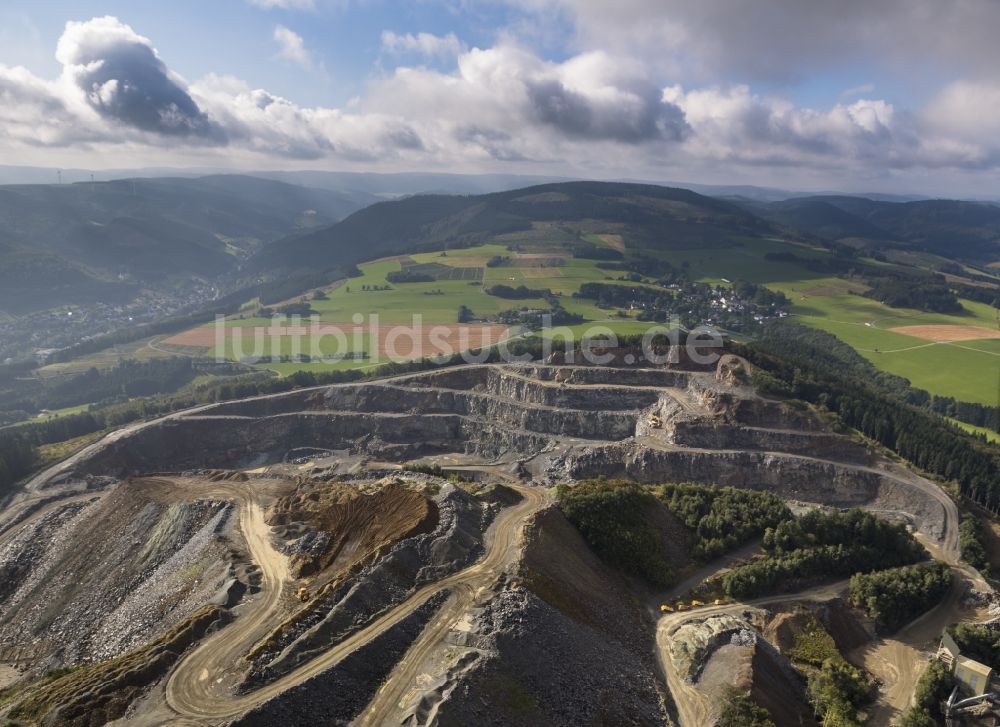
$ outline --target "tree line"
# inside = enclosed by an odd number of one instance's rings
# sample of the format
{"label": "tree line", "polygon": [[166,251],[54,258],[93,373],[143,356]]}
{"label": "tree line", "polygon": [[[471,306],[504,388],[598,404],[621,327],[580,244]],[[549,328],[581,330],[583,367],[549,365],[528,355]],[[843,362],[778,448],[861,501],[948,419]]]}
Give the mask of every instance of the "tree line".
{"label": "tree line", "polygon": [[0,497],[10,490],[12,486],[31,472],[37,459],[37,452],[28,439],[16,432],[9,430],[0,430]]}
{"label": "tree line", "polygon": [[548,298],[553,297],[552,291],[548,288],[538,289],[533,289],[523,285],[515,287],[502,284],[495,284],[484,291],[489,295],[505,299],[517,300],[524,299]]}
{"label": "tree line", "polygon": [[798,590],[805,585],[820,579],[838,576],[845,577],[914,563],[925,558],[926,553],[900,523],[892,523],[855,508],[846,512],[826,512],[814,510],[798,518],[785,520],[765,532],[763,542],[764,556],[732,570],[722,577],[722,586],[727,595],[741,599],[755,597],[780,590]]}
{"label": "tree line", "polygon": [[60,409],[87,404],[105,405],[130,398],[172,392],[189,383],[200,374],[199,363],[188,357],[167,357],[143,361],[127,360],[107,369],[92,368],[76,376],[45,379],[29,377],[0,382],[0,407],[7,415],[7,424],[22,420],[44,409]]}
{"label": "tree line", "polygon": [[961,493],[995,514],[1000,513],[1000,462],[997,449],[949,424],[927,409],[912,404],[887,382],[897,378],[853,367],[837,354],[837,339],[829,334],[793,324],[778,322],[767,327],[765,337],[737,349],[762,371],[755,372],[754,383],[762,392],[797,398],[819,406],[837,414],[843,423],[898,454],[920,468],[958,483]]}

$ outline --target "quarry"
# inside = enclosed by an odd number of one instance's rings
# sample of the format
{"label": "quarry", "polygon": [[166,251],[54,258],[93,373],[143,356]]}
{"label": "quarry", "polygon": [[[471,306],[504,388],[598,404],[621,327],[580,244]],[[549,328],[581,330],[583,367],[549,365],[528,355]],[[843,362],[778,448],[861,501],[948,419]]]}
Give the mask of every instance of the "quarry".
{"label": "quarry", "polygon": [[[556,504],[552,486],[603,477],[648,483],[696,482],[772,491],[785,500],[837,509],[859,507],[905,523],[932,553],[952,564],[958,560],[957,509],[940,487],[829,425],[813,411],[754,394],[747,362],[728,355],[715,365],[590,365],[556,357],[543,362],[459,365],[198,407],[116,431],[32,480],[0,513],[0,686],[14,686],[0,712],[15,724],[389,724],[710,724],[714,696],[733,672],[756,693],[778,695],[789,717],[814,723],[784,652],[805,611],[829,623],[865,664],[904,643],[887,641],[844,609],[839,583],[788,600],[711,606],[693,615],[655,612],[664,595],[643,587],[597,558]],[[911,694],[890,677],[880,703],[887,719]]]}

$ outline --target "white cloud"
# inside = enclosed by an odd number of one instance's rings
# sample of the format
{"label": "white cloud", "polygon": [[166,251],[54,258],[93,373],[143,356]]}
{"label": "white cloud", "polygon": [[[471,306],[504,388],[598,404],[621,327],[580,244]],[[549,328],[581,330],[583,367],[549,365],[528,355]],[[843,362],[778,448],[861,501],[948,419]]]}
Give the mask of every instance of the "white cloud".
{"label": "white cloud", "polygon": [[[85,22],[69,22],[57,45],[56,58],[63,66],[63,87],[75,86],[88,106],[105,119],[125,129],[162,135],[220,141],[224,133],[210,121],[187,92],[182,81],[165,66],[149,39],[138,34],[129,26],[110,15]],[[71,104],[82,97],[73,92],[68,100]]]}
{"label": "white cloud", "polygon": [[220,76],[211,76],[192,86],[192,92],[199,100],[229,131],[235,145],[263,154],[305,159],[333,156],[351,160],[375,160],[397,157],[421,148],[420,138],[406,122],[394,116],[379,114],[348,114],[336,109],[301,107],[283,98],[250,87],[238,79]]}
{"label": "white cloud", "polygon": [[433,58],[433,57],[448,59],[456,57],[464,51],[464,46],[454,33],[450,33],[444,36],[438,36],[427,32],[399,34],[389,30],[383,30],[381,37],[382,47],[386,52],[399,55],[411,53]]}
{"label": "white cloud", "polygon": [[687,127],[677,107],[663,100],[659,89],[643,75],[642,69],[601,54],[586,54],[560,64],[545,61],[528,51],[510,44],[486,49],[473,49],[459,56],[457,71],[446,73],[423,68],[399,68],[390,76],[373,83],[360,107],[410,117],[443,147],[504,159],[548,159],[568,146],[589,159],[601,154],[606,144],[633,146],[674,143],[685,135]]}
{"label": "white cloud", "polygon": [[266,9],[278,8],[283,9],[308,10],[315,9],[315,0],[246,0],[252,5]]}
{"label": "white cloud", "polygon": [[[781,97],[757,95],[748,85],[662,85],[660,72],[629,54],[593,49],[553,62],[507,39],[487,48],[461,49],[457,38],[383,35],[384,47],[425,55],[456,54],[450,71],[405,64],[375,79],[345,108],[305,107],[229,76],[210,75],[190,85],[171,71],[149,40],[113,17],[68,24],[56,51],[63,72],[53,80],[42,79],[21,67],[0,66],[0,153],[6,158],[21,158],[47,148],[128,152],[147,159],[161,152],[171,158],[222,157],[268,161],[320,159],[393,168],[495,168],[500,161],[512,167],[596,176],[673,176],[711,167],[729,176],[735,170],[827,170],[859,176],[885,170],[993,169],[1000,166],[1000,83],[966,80],[948,84],[922,109],[908,111],[869,94],[866,87],[826,108],[803,108]],[[279,25],[274,36],[297,64],[311,61],[300,36]]]}
{"label": "white cloud", "polygon": [[745,84],[729,88],[709,88],[686,91],[678,86],[665,88],[664,97],[681,108],[693,130],[685,149],[686,153],[707,158],[762,164],[849,164],[860,161],[884,164],[904,163],[912,159],[914,150],[893,106],[883,101],[862,99],[846,105],[840,103],[825,111],[797,107],[782,99],[756,97]]}
{"label": "white cloud", "polygon": [[312,56],[305,46],[304,39],[299,34],[280,24],[274,28],[273,39],[279,45],[278,57],[291,61],[307,69],[312,69],[314,64]]}
{"label": "white cloud", "polygon": [[1000,140],[1000,81],[967,81],[963,80],[950,83],[932,99],[924,110],[924,117],[935,127],[965,140],[980,143],[987,140]]}

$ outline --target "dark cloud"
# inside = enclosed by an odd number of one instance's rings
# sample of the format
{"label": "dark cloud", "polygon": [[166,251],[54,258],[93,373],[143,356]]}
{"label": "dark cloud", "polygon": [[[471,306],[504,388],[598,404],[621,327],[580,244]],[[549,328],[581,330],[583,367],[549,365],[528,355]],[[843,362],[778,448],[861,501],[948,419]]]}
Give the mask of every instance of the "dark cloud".
{"label": "dark cloud", "polygon": [[556,128],[568,136],[585,139],[608,140],[631,144],[665,140],[676,141],[682,140],[689,130],[682,111],[675,105],[662,102],[659,90],[651,87],[634,94],[635,104],[598,103],[584,95],[568,88],[557,79],[527,82],[526,86],[530,107],[539,121]]}
{"label": "dark cloud", "polygon": [[60,42],[59,58],[67,66],[74,81],[84,93],[89,104],[103,117],[136,130],[168,136],[198,138],[217,143],[225,141],[225,133],[203,113],[187,91],[174,80],[148,40],[112,18],[103,18],[84,23],[71,23]]}
{"label": "dark cloud", "polygon": [[730,83],[736,79],[797,81],[828,67],[864,68],[875,65],[903,75],[910,87],[935,86],[943,74],[988,75],[1000,60],[996,31],[1000,24],[1000,1],[987,0],[758,0],[749,3],[730,0],[535,0],[509,0],[550,15],[554,6],[564,11],[579,46],[633,56],[669,72],[677,81]]}

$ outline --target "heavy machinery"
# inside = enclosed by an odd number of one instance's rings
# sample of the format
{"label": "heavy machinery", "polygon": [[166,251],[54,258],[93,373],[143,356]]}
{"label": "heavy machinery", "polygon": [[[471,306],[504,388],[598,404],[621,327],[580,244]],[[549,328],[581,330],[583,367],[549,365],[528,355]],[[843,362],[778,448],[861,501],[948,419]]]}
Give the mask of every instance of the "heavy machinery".
{"label": "heavy machinery", "polygon": [[674,613],[674,608],[667,604],[661,604],[659,608],[661,613]]}
{"label": "heavy machinery", "polygon": [[310,597],[310,593],[308,587],[303,586],[298,588],[295,594],[298,599],[303,602],[308,601]]}

